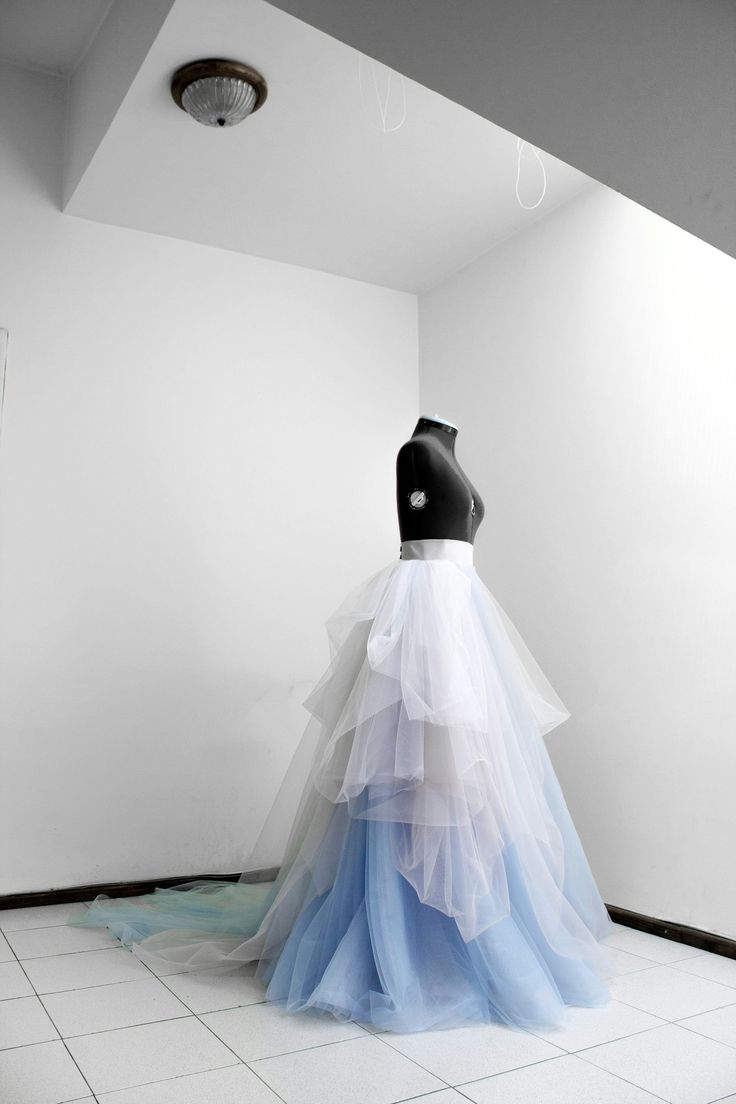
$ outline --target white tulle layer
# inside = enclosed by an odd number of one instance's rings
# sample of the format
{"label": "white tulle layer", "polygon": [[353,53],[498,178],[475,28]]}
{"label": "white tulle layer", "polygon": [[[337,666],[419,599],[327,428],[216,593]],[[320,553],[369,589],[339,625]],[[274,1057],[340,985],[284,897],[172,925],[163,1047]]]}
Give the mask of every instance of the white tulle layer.
{"label": "white tulle layer", "polygon": [[355,589],[328,621],[332,663],[305,703],[323,730],[314,761],[312,784],[330,803],[347,802],[349,816],[400,822],[405,829],[394,835],[393,863],[425,903],[455,918],[464,939],[468,941],[511,911],[503,854],[506,841],[513,841],[522,864],[539,872],[538,886],[550,880],[560,890],[563,884],[565,855],[559,828],[543,794],[542,735],[570,715],[509,620],[467,559],[468,542],[404,542],[401,558]]}
{"label": "white tulle layer", "polygon": [[[259,976],[270,977],[291,933],[333,888],[343,904],[355,896],[355,923],[361,894],[378,893],[398,873],[413,890],[418,901],[450,919],[476,958],[485,932],[484,955],[500,971],[506,946],[533,948],[540,976],[529,974],[529,986],[538,994],[543,969],[561,1005],[564,978],[575,974],[571,999],[586,987],[575,972],[583,962],[596,982],[614,971],[600,940],[613,930],[556,780],[542,736],[570,715],[473,565],[471,544],[460,541],[415,541],[402,544],[402,556],[354,588],[327,622],[331,663],[304,703],[311,715],[268,818],[246,862],[240,883],[192,882],[141,897],[137,912],[131,901],[97,897],[86,922],[107,923],[144,961],[187,969],[230,969],[259,958]],[[355,873],[359,890],[335,882],[349,846],[356,857],[366,845],[351,827],[362,821],[388,823],[367,841],[390,870]],[[263,886],[248,885],[248,876],[284,816],[292,825],[278,879]],[[381,956],[388,957],[389,935],[382,943],[374,929],[360,953],[381,971]],[[283,796],[294,792],[297,778],[302,789],[297,808],[287,809]],[[496,1017],[522,1023],[521,1014],[505,1014],[499,997]],[[600,1003],[599,988],[589,1002]]]}

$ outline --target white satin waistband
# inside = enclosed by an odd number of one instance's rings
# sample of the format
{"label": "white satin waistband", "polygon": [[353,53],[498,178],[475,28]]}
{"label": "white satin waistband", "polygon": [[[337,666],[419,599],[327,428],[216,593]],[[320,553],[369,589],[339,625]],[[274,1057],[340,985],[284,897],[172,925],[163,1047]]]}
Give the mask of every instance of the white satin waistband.
{"label": "white satin waistband", "polygon": [[440,559],[450,560],[456,563],[473,565],[473,546],[468,540],[444,539],[423,539],[403,541],[400,546],[400,560],[419,559],[423,560]]}

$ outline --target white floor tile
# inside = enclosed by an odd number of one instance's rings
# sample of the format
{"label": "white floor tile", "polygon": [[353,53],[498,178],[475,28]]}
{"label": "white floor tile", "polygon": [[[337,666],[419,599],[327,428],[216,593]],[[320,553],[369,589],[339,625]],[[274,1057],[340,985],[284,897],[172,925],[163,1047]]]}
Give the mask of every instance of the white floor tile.
{"label": "white floor tile", "polygon": [[120,947],[120,942],[107,930],[68,927],[58,925],[53,926],[9,932],[6,937],[17,958],[22,961],[29,959],[61,954],[79,952],[87,950]]}
{"label": "white floor tile", "polygon": [[707,952],[694,957],[672,965],[678,969],[726,985],[736,988],[736,959]]}
{"label": "white floor tile", "polygon": [[34,989],[20,965],[14,961],[0,964],[0,1000],[33,995]]}
{"label": "white floor tile", "polygon": [[47,1014],[38,996],[28,996],[0,1001],[0,1050],[47,1041],[58,1040],[59,1034]]}
{"label": "white floor tile", "polygon": [[0,962],[8,962],[15,961],[16,957],[13,952],[4,935],[0,931]]}
{"label": "white floor tile", "polygon": [[610,952],[615,966],[617,975],[633,972],[658,964],[652,959],[646,959],[640,955],[625,951],[606,943],[605,945]]}
{"label": "white floor tile", "polygon": [[80,902],[69,903],[41,906],[34,906],[16,909],[0,910],[0,929],[5,932],[55,925],[64,925],[72,912],[77,912],[81,906]]}
{"label": "white floor tile", "polygon": [[627,1083],[614,1075],[581,1061],[577,1056],[565,1055],[464,1085],[461,1090],[465,1096],[479,1104],[578,1104],[661,1104],[661,1100],[642,1089]]}
{"label": "white floor tile", "polygon": [[679,961],[702,954],[701,949],[635,929],[616,926],[618,930],[614,931],[605,941],[605,946],[618,948],[662,964]]}
{"label": "white floor tile", "polygon": [[736,1003],[729,1006],[678,1020],[678,1025],[697,1032],[712,1039],[736,1048]]}
{"label": "white floor tile", "polygon": [[666,965],[661,965],[611,979],[611,992],[614,999],[667,1020],[674,1020],[734,1003],[736,994],[734,989]]}
{"label": "white floor tile", "polygon": [[559,1048],[530,1033],[493,1023],[408,1033],[387,1032],[380,1039],[450,1085],[456,1086],[462,1083],[556,1056],[564,1052]]}
{"label": "white floor tile", "polygon": [[366,1035],[362,1038],[316,1047],[251,1063],[251,1068],[280,1096],[290,1104],[391,1104],[447,1087],[441,1081],[384,1044],[381,1036]]}
{"label": "white floor tile", "polygon": [[673,1024],[663,1026],[580,1052],[579,1058],[609,1071],[673,1104],[707,1104],[736,1091],[736,1050]]}
{"label": "white floor tile", "polygon": [[125,948],[96,950],[26,960],[23,965],[37,992],[41,994],[152,977],[150,971]]}
{"label": "white floor tile", "polygon": [[181,967],[174,964],[162,964],[152,961],[144,963],[149,971],[160,978],[183,974],[188,976],[193,973],[185,967]]}
{"label": "white floor tile", "polygon": [[533,1030],[533,1034],[567,1051],[572,1052],[588,1047],[597,1045],[663,1024],[667,1020],[621,1003],[613,999],[607,1006],[600,1008],[569,1007],[569,1023],[555,1028]]}
{"label": "white floor tile", "polygon": [[284,1104],[253,1072],[243,1065],[229,1067],[152,1083],[142,1086],[98,1095],[99,1104]]}
{"label": "white floor tile", "polygon": [[367,1033],[354,1022],[341,1022],[329,1014],[322,1014],[309,1010],[288,1012],[281,1003],[272,1002],[201,1015],[202,1021],[242,1059],[247,1062],[357,1037],[362,1037]]}
{"label": "white floor tile", "polygon": [[405,1104],[467,1104],[468,1098],[453,1088],[447,1088],[417,1097],[413,1097]]}
{"label": "white floor tile", "polygon": [[0,1052],[0,1085],[2,1089],[2,1099],[13,1104],[55,1104],[89,1097],[90,1089],[61,1041],[56,1041],[24,1046]]}
{"label": "white floor tile", "polygon": [[75,1037],[65,1043],[96,1094],[221,1067],[239,1063],[237,1057],[201,1023],[193,1016],[183,1019],[170,1020]]}
{"label": "white floor tile", "polygon": [[209,976],[199,973],[187,973],[171,975],[157,975],[165,977],[165,984],[196,1014],[262,1003],[265,999],[265,989],[263,984],[252,976],[252,968],[250,964],[234,973]]}
{"label": "white floor tile", "polygon": [[41,1000],[64,1038],[192,1015],[190,1010],[156,978],[136,980],[43,995]]}

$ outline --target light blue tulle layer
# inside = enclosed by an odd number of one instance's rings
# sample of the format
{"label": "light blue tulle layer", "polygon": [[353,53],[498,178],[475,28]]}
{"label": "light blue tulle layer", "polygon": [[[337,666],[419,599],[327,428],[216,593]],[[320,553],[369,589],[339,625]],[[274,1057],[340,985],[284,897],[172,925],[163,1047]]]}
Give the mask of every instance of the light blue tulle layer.
{"label": "light blue tulle layer", "polygon": [[412,886],[391,866],[391,831],[396,827],[389,822],[353,820],[346,841],[333,889],[311,903],[299,917],[280,955],[268,964],[260,963],[256,974],[268,985],[267,999],[284,1000],[288,1009],[319,1008],[339,1018],[368,1022],[381,1029],[403,1032],[458,1026],[475,1021],[502,1022],[522,1029],[566,1023],[570,1005],[604,1006],[610,998],[595,955],[585,960],[571,942],[568,955],[552,950],[542,935],[519,871],[513,845],[508,848],[507,871],[514,904],[511,914],[465,944],[452,917],[420,902]]}
{"label": "light blue tulle layer", "polygon": [[[567,1023],[570,1005],[599,1007],[611,999],[605,979],[615,973],[609,951],[601,942],[613,931],[552,768],[548,764],[543,788],[564,840],[566,860],[563,894],[587,930],[585,945],[555,917],[538,915],[548,897],[531,894],[512,840],[503,848],[512,911],[472,940],[464,943],[453,918],[423,903],[392,862],[395,834],[408,828],[400,823],[347,817],[344,805],[336,807],[335,816],[345,816],[345,832],[326,831],[323,847],[339,847],[338,869],[330,889],[308,902],[276,955],[258,960],[254,974],[265,986],[264,999],[283,1001],[288,1011],[315,1008],[342,1020],[356,1020],[401,1033],[456,1026],[475,1021],[499,1022],[523,1029]],[[237,883],[200,881],[134,898],[97,898],[86,911],[70,922],[78,926],[105,926],[127,946],[160,931],[209,932],[246,938],[254,933],[270,905],[274,883]],[[543,932],[554,931],[554,948]],[[209,887],[203,896],[196,887]]]}

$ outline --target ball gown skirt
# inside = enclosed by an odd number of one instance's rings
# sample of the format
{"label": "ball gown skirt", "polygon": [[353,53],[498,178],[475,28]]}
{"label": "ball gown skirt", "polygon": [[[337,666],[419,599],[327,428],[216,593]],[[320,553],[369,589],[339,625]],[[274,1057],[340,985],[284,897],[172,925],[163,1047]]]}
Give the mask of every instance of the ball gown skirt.
{"label": "ball gown skirt", "polygon": [[[267,1000],[281,1000],[290,1012],[309,1008],[403,1033],[491,1020],[522,1029],[565,1023],[571,1006],[604,1006],[611,998],[606,980],[615,974],[611,951],[602,943],[613,930],[542,738],[570,715],[507,616],[475,571],[472,543],[448,539],[403,541],[400,556],[356,587],[327,621],[331,661],[304,704],[311,715],[269,814],[238,882],[197,879],[131,899],[101,895],[68,922],[78,926],[105,926],[143,961],[155,967],[221,973],[253,961]],[[272,882],[248,882],[258,853],[287,816],[291,825],[279,874]],[[301,794],[287,811],[284,794]]]}

